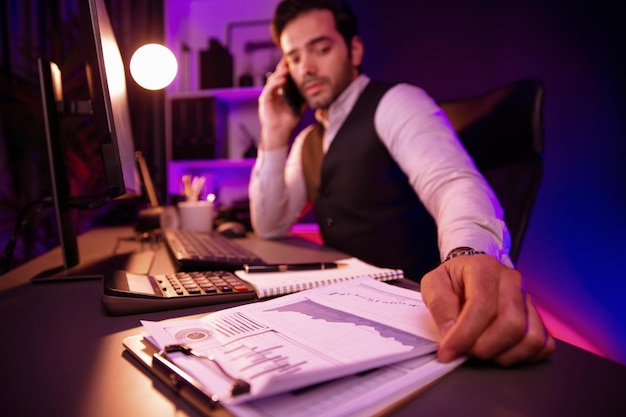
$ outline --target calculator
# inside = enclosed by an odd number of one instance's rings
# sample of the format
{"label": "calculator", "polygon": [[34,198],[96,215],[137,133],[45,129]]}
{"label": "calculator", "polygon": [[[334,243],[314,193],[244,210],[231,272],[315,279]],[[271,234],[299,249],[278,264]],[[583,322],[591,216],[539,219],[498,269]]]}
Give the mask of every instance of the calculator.
{"label": "calculator", "polygon": [[256,293],[251,285],[238,277],[234,273],[229,271],[177,272],[169,274],[156,275],[148,274],[138,274],[117,270],[105,275],[103,284],[102,302],[105,310],[109,315],[123,315],[182,308],[252,300],[256,299]]}

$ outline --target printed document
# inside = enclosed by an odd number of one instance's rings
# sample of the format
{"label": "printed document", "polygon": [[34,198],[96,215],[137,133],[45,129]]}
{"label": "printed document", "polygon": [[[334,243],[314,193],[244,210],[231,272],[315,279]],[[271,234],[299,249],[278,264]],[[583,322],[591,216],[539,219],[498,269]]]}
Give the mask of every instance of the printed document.
{"label": "printed document", "polygon": [[[372,370],[418,357],[429,357],[423,360],[435,367],[433,353],[437,348],[438,332],[421,297],[420,293],[386,284],[368,277],[304,291],[267,301],[226,309],[195,320],[170,320],[159,322],[141,322],[151,341],[161,348],[167,345],[182,344],[192,348],[197,357],[176,353],[170,355],[175,364],[192,376],[224,405],[243,403],[272,395],[288,393],[324,382]],[[228,373],[249,383],[252,390],[247,394],[231,395],[232,382],[216,367],[215,362],[219,363]],[[383,372],[394,372],[394,368],[387,367]],[[201,360],[197,356],[208,357],[214,360]]]}

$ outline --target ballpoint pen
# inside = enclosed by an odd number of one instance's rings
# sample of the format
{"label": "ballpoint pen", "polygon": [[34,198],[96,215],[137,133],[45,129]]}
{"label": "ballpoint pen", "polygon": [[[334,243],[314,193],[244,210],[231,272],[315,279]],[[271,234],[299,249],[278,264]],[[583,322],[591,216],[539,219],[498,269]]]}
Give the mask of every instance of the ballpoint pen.
{"label": "ballpoint pen", "polygon": [[255,273],[276,272],[297,271],[318,270],[333,269],[346,266],[346,264],[333,262],[317,262],[315,263],[307,263],[285,264],[254,265],[245,264],[243,267],[246,273]]}

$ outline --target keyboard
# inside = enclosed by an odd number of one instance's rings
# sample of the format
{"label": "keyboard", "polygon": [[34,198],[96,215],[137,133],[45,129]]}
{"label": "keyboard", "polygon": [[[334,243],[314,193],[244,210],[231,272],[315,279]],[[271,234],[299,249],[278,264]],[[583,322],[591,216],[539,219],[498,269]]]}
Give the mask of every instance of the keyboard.
{"label": "keyboard", "polygon": [[238,277],[233,272],[225,271],[181,272],[169,274],[136,274],[123,271],[115,271],[105,276],[102,298],[103,304],[108,314],[113,315],[121,315],[164,310],[252,300],[256,299],[256,294],[252,286]]}
{"label": "keyboard", "polygon": [[254,265],[265,265],[262,259],[238,243],[216,232],[197,232],[180,229],[171,229],[163,232],[164,241],[170,253],[179,266],[181,270],[191,271],[202,270],[224,270],[231,271],[243,269],[243,264]]}

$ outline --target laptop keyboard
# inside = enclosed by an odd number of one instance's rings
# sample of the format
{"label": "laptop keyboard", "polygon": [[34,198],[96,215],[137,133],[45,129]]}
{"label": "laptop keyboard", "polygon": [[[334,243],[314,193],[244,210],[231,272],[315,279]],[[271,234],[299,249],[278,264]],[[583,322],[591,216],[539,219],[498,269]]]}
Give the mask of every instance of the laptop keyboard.
{"label": "laptop keyboard", "polygon": [[244,264],[255,265],[263,265],[264,263],[260,258],[250,251],[232,240],[216,232],[197,232],[180,229],[164,230],[164,240],[172,256],[183,270],[237,270],[242,269]]}

